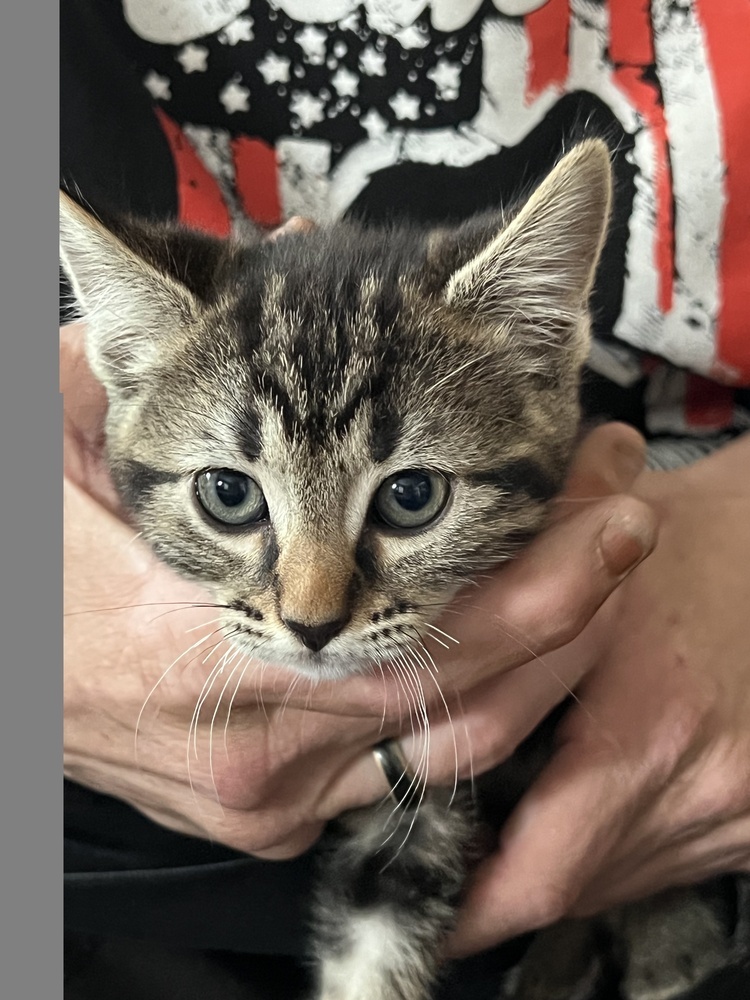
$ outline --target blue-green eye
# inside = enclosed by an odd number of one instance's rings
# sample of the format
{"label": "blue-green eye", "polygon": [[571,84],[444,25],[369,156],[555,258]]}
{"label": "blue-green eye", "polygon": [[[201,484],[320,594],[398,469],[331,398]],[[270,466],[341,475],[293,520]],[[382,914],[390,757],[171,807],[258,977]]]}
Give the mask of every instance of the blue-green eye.
{"label": "blue-green eye", "polygon": [[250,477],[242,473],[227,469],[207,470],[197,475],[195,482],[196,494],[202,507],[212,518],[221,523],[232,526],[248,525],[265,519],[268,513],[265,498],[259,485]]}
{"label": "blue-green eye", "polygon": [[374,512],[380,520],[393,527],[405,529],[422,527],[435,519],[445,506],[449,495],[449,486],[445,478],[437,473],[420,470],[404,470],[387,478],[377,490],[374,500]]}

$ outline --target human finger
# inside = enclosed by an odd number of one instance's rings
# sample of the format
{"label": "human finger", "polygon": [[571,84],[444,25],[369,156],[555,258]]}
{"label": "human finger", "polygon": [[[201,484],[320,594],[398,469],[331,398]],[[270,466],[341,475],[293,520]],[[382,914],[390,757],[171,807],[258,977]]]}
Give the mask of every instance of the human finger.
{"label": "human finger", "polygon": [[283,224],[268,234],[266,238],[269,242],[273,242],[282,237],[294,233],[308,232],[315,228],[315,223],[311,220],[307,218],[299,216],[293,216]]}
{"label": "human finger", "polygon": [[692,885],[729,873],[750,873],[750,816],[743,814],[733,818],[699,836],[686,837],[682,842],[664,843],[646,860],[641,857],[632,858],[627,865],[609,866],[585,886],[570,912],[574,916],[586,917],[623,904],[651,896],[664,889],[680,885]]}
{"label": "human finger", "polygon": [[60,328],[60,345],[59,384],[63,399],[66,428],[74,428],[77,434],[89,438],[100,436],[103,420],[107,407],[106,394],[103,387],[93,374],[88,364],[85,351],[85,323],[75,323]]}
{"label": "human finger", "polygon": [[[531,658],[567,644],[577,636],[608,597],[655,546],[658,524],[655,512],[643,502],[627,495],[605,498],[576,512],[567,520],[553,525],[534,540],[520,557],[500,570],[488,584],[473,592],[468,591],[452,605],[438,624],[457,641],[448,661],[460,668],[460,686],[463,691],[491,674],[510,669]],[[449,673],[449,680],[456,681],[457,670]]]}
{"label": "human finger", "polygon": [[632,426],[618,422],[610,422],[597,427],[588,433],[577,448],[563,491],[555,504],[558,508],[568,502],[602,497],[628,491],[645,466],[646,443],[641,434]]}
{"label": "human finger", "polygon": [[456,930],[449,943],[449,953],[458,956],[485,949],[504,940],[553,923],[573,912],[582,890],[603,865],[625,823],[630,822],[641,806],[641,787],[627,766],[613,755],[587,757],[580,746],[569,744],[561,749],[519,805],[502,831],[499,849],[481,865],[473,879]]}

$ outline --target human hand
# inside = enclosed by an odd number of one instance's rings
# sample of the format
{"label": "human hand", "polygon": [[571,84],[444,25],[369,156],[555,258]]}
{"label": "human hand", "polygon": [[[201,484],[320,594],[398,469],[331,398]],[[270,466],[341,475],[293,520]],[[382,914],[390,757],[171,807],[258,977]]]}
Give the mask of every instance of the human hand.
{"label": "human hand", "polygon": [[562,723],[558,752],[502,830],[497,851],[479,868],[450,948],[455,956],[472,952],[567,916],[586,916],[674,885],[695,883],[720,873],[750,871],[750,434],[711,457],[672,473],[643,473],[633,489],[660,513],[660,540],[652,556],[635,570],[573,642],[542,659],[551,673],[568,677],[580,670],[583,681],[576,687],[577,701]]}
{"label": "human hand", "polygon": [[[367,677],[317,684],[292,680],[289,673],[233,655],[215,631],[217,611],[203,590],[178,578],[142,545],[124,519],[106,472],[101,439],[106,400],[84,361],[82,327],[62,330],[61,376],[65,400],[65,525],[66,603],[65,763],[67,776],[92,788],[120,797],[158,822],[176,830],[212,839],[263,857],[290,857],[313,843],[326,821],[349,808],[378,800],[384,793],[382,778],[369,750],[382,737],[408,729],[395,679]],[[601,499],[588,504],[569,503],[566,512],[522,557],[479,588],[459,620],[466,642],[440,664],[445,692],[467,690],[499,670],[512,670],[530,658],[529,646],[509,637],[481,607],[484,601],[501,610],[541,653],[574,636],[653,542],[653,519],[646,506],[617,492],[628,488],[640,465],[640,446],[634,433],[617,426],[596,432],[580,450],[569,487],[571,501],[597,483]],[[447,736],[432,763],[431,779],[450,780],[455,765]],[[529,729],[543,716],[551,685],[558,700],[562,692],[546,678],[543,696],[525,716]],[[520,732],[515,714],[499,712],[492,717],[492,734]],[[503,748],[496,743],[486,751],[494,764]],[[427,690],[427,701],[438,702],[437,692]],[[512,690],[522,671],[508,676]],[[516,697],[528,697],[521,685]]]}

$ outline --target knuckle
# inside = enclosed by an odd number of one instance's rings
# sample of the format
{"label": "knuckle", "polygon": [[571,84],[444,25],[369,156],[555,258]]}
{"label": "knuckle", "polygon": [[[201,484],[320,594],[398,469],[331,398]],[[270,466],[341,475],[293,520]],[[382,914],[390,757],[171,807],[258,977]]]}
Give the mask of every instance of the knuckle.
{"label": "knuckle", "polygon": [[[592,616],[594,609],[585,595],[571,593],[564,595],[566,599],[550,609],[547,619],[547,626],[545,638],[545,648],[557,649],[573,641],[584,628]],[[574,599],[575,603],[569,603],[569,597]]]}
{"label": "knuckle", "polygon": [[258,811],[250,813],[243,811],[225,809],[223,815],[215,819],[208,830],[209,837],[235,850],[250,854],[256,854],[278,848],[291,836],[287,817],[277,811]]}
{"label": "knuckle", "polygon": [[320,835],[323,824],[305,822],[296,816],[283,812],[268,810],[248,815],[235,813],[216,824],[214,838],[234,849],[249,854],[274,860],[288,860],[299,856],[311,847]]}
{"label": "knuckle", "polygon": [[707,753],[712,762],[710,768],[714,774],[723,770],[722,760],[724,755],[718,747],[714,746],[710,736],[714,723],[712,706],[708,701],[696,698],[683,690],[680,700],[670,705],[664,705],[659,725],[653,729],[649,750],[645,762],[651,785],[660,788],[686,769],[690,773],[696,766],[702,767],[707,760]]}
{"label": "knuckle", "polygon": [[687,757],[693,757],[697,749],[706,745],[708,732],[711,727],[713,712],[711,706],[707,704],[701,704],[687,696],[675,709],[669,726],[672,764],[676,765]]}
{"label": "knuckle", "polygon": [[482,775],[506,761],[515,751],[517,743],[506,729],[498,724],[496,718],[476,727],[468,738],[468,746],[466,754],[459,755],[459,778],[465,779],[475,775]]}
{"label": "knuckle", "polygon": [[750,762],[745,754],[732,756],[730,768],[725,771],[726,787],[725,801],[731,814],[736,815],[746,812],[750,806]]}
{"label": "knuckle", "polygon": [[249,854],[256,854],[266,849],[279,839],[278,835],[274,838],[255,826],[254,817],[252,828],[247,827],[247,817],[243,817],[244,823],[236,822],[217,824],[211,839],[217,840],[234,850]]}
{"label": "knuckle", "polygon": [[750,765],[744,754],[738,753],[736,747],[718,746],[713,748],[710,761],[698,781],[694,781],[691,791],[691,803],[693,816],[700,817],[703,824],[714,824],[726,822],[745,812],[750,804]]}

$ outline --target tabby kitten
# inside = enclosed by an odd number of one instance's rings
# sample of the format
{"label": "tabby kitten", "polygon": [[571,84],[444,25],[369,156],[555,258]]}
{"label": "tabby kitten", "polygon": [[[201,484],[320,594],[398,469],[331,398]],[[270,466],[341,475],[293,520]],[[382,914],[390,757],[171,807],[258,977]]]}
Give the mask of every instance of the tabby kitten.
{"label": "tabby kitten", "polygon": [[[220,241],[173,227],[152,227],[133,221],[107,228],[62,196],[62,257],[88,325],[88,359],[108,393],[107,442],[112,477],[124,504],[157,554],[184,576],[206,584],[227,608],[223,619],[236,647],[310,677],[343,678],[384,661],[419,664],[427,624],[471,576],[511,557],[541,526],[548,504],[562,485],[579,424],[578,385],[589,342],[588,299],[608,220],[611,192],[609,156],[604,143],[588,140],[564,157],[515,215],[483,214],[455,228],[369,230],[347,222],[277,240]],[[343,834],[329,853],[314,920],[319,962],[319,1000],[428,1000],[437,979],[439,947],[452,923],[475,843],[476,826],[469,794],[436,789],[396,810],[362,809],[342,819]],[[586,955],[579,975],[588,974],[592,956]]]}

